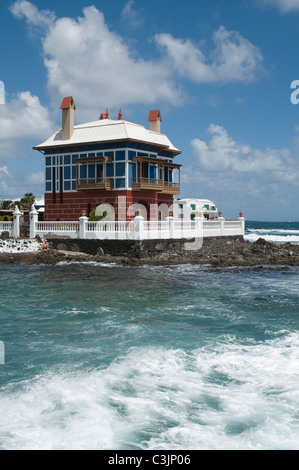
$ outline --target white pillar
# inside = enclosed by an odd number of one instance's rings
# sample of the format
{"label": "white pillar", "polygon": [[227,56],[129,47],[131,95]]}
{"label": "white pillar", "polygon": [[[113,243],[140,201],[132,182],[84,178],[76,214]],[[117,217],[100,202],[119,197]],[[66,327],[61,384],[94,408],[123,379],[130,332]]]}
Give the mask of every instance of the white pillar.
{"label": "white pillar", "polygon": [[30,238],[33,239],[35,238],[36,234],[36,224],[38,221],[38,213],[34,206],[31,207],[30,216]]}
{"label": "white pillar", "polygon": [[169,225],[169,238],[172,239],[174,238],[174,217],[172,216],[168,216],[167,218],[166,216],[166,221],[168,221]]}
{"label": "white pillar", "polygon": [[245,232],[245,220],[247,220],[243,217],[243,213],[240,213],[239,222],[240,220],[241,231],[241,235],[244,236]]}
{"label": "white pillar", "polygon": [[88,220],[88,217],[84,216],[83,216],[79,218],[79,239],[85,239],[86,237],[86,224]]}
{"label": "white pillar", "polygon": [[22,214],[21,213],[17,205],[13,214],[13,224],[14,222],[13,230],[13,234],[14,238],[19,238],[20,234],[20,218]]}
{"label": "white pillar", "polygon": [[134,219],[134,238],[137,240],[143,240],[144,238],[144,219],[143,217],[138,215]]}
{"label": "white pillar", "polygon": [[218,219],[220,222],[220,235],[223,236],[224,234],[224,226],[225,218],[221,216],[221,217],[218,218]]}

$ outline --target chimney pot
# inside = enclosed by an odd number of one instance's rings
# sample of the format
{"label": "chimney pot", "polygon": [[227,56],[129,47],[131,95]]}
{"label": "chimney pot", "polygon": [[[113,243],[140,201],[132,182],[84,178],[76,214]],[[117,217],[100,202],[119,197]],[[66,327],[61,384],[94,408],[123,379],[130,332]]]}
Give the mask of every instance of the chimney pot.
{"label": "chimney pot", "polygon": [[71,139],[72,136],[74,131],[74,112],[76,109],[75,103],[74,102],[73,97],[65,97],[62,102],[60,109],[62,110],[62,140],[67,140]]}
{"label": "chimney pot", "polygon": [[156,132],[159,133],[161,132],[161,124],[162,120],[161,115],[159,110],[154,110],[150,112],[148,120],[150,123],[150,131]]}

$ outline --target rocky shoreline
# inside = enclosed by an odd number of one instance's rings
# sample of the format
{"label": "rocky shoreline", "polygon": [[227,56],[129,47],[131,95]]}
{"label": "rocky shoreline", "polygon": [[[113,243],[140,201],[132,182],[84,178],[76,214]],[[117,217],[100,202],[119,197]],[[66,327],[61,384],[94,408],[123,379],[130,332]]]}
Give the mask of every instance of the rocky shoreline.
{"label": "rocky shoreline", "polygon": [[289,243],[279,245],[260,239],[253,243],[245,240],[241,237],[230,237],[205,240],[201,249],[197,250],[186,250],[182,244],[174,241],[155,241],[155,244],[144,241],[136,243],[123,249],[123,254],[112,254],[101,247],[94,254],[78,251],[77,245],[70,248],[63,243],[58,244],[58,248],[53,247],[46,251],[40,251],[9,253],[0,253],[0,263],[5,264],[36,265],[40,264],[53,265],[64,262],[88,262],[111,263],[122,265],[136,266],[145,264],[156,265],[199,264],[210,265],[216,267],[249,266],[254,267],[266,265],[283,266],[299,266],[299,245],[293,245]]}

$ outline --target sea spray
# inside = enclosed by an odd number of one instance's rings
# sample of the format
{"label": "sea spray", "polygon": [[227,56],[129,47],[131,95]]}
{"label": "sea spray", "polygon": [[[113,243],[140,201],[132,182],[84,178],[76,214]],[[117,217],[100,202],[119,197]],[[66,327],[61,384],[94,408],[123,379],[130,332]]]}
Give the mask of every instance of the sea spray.
{"label": "sea spray", "polygon": [[0,449],[260,449],[298,449],[299,436],[298,405],[299,376],[297,366],[299,358],[298,311],[299,268],[295,266],[287,269],[214,269],[208,266],[151,266],[123,267],[81,263],[61,266],[0,266],[0,339],[5,345],[5,365],[0,365]]}

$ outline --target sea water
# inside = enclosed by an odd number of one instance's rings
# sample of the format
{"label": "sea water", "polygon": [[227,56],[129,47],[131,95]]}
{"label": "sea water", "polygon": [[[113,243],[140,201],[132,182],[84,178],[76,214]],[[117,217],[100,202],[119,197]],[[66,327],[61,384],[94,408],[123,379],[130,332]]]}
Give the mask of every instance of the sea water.
{"label": "sea water", "polygon": [[269,242],[274,243],[284,243],[299,244],[299,222],[262,222],[246,221],[246,231],[244,239],[253,242],[260,238],[262,238]]}
{"label": "sea water", "polygon": [[0,449],[120,449],[124,450],[171,449],[299,449],[299,268],[278,266],[214,268],[207,266],[144,266],[132,267],[95,263],[62,264],[55,266],[0,266],[0,340],[5,347],[5,362],[0,367]]}

